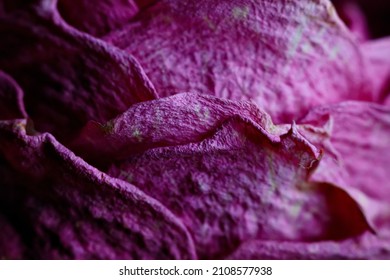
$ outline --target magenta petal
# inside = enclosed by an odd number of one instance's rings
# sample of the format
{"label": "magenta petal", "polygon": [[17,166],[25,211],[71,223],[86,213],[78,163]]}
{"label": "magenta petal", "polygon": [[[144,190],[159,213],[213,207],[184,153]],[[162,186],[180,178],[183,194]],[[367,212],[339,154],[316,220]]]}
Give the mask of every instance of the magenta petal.
{"label": "magenta petal", "polygon": [[153,87],[136,60],[129,55],[112,46],[69,27],[60,17],[55,8],[55,1],[42,1],[32,4],[24,4],[23,8],[10,8],[8,4],[0,4],[0,31],[2,35],[2,41],[0,47],[0,67],[12,76],[24,91],[26,108],[38,131],[47,131],[52,133],[62,141],[66,141],[72,138],[87,121],[94,120],[102,122],[107,121],[126,110],[131,104],[156,98],[156,94]]}
{"label": "magenta petal", "polygon": [[278,260],[285,259],[293,259],[316,260],[323,259],[325,260],[334,259],[338,260],[343,259],[382,259],[390,259],[390,240],[384,240],[368,233],[358,237],[336,242],[332,241],[326,241],[309,243],[301,242],[278,242],[257,240],[245,243],[227,258],[232,259],[274,259]]}
{"label": "magenta petal", "polygon": [[346,27],[338,17],[332,5],[327,1],[257,1],[253,0],[237,1],[172,1],[159,1],[148,9],[142,12],[130,23],[120,30],[111,34],[104,39],[134,55],[140,62],[162,96],[167,96],[179,92],[194,91],[234,100],[252,100],[271,115],[275,122],[290,122],[303,114],[310,108],[316,105],[342,101],[348,99],[361,100],[372,100],[372,89],[367,86],[365,67],[359,48]]}
{"label": "magenta petal", "polygon": [[268,115],[257,108],[254,104],[247,102],[234,102],[206,95],[191,93],[182,93],[170,97],[137,104],[131,107],[124,113],[115,119],[103,124],[89,122],[78,137],[71,145],[77,153],[96,162],[111,162],[115,160],[128,158],[132,155],[157,147],[169,146],[192,143],[200,141],[211,134],[225,121],[235,116],[251,119],[265,129],[271,130],[275,136],[286,131],[286,127],[277,127],[273,125]]}
{"label": "magenta petal", "polygon": [[315,109],[302,120],[303,123],[319,126],[326,124],[325,129],[321,131],[307,125],[299,128],[309,140],[325,152],[317,168],[312,175],[311,180],[318,182],[325,182],[335,184],[347,191],[359,204],[372,227],[381,235],[390,235],[390,186],[388,182],[390,161],[390,109],[377,104],[357,102],[346,102],[341,104]]}
{"label": "magenta petal", "polygon": [[388,37],[364,43],[361,48],[364,56],[367,60],[367,72],[371,78],[370,78],[369,82],[372,84],[374,96],[375,101],[382,103],[387,103],[383,101],[390,97],[390,37]]}
{"label": "magenta petal", "polygon": [[[306,184],[306,180],[319,158],[318,151],[296,132],[294,127],[287,133],[280,136],[273,135],[251,121],[236,116],[225,122],[215,133],[204,140],[196,143],[153,149],[112,166],[108,173],[133,183],[148,194],[161,201],[181,219],[193,236],[199,257],[204,258],[219,258],[227,255],[243,242],[253,239],[272,240],[307,241],[343,238],[360,233],[368,228],[364,218],[353,200],[345,193],[339,189],[329,185]],[[332,203],[337,200],[337,204]]]}
{"label": "magenta petal", "polygon": [[[23,227],[20,232],[29,251],[23,258],[64,259],[179,259],[196,258],[191,237],[181,222],[159,202],[146,195],[130,184],[120,180],[114,179],[90,166],[56,141],[51,135],[27,136],[24,130],[25,121],[0,122],[0,153],[13,168],[13,185],[5,184],[0,185],[1,208],[7,210],[7,216]],[[5,233],[1,231],[2,239]]]}

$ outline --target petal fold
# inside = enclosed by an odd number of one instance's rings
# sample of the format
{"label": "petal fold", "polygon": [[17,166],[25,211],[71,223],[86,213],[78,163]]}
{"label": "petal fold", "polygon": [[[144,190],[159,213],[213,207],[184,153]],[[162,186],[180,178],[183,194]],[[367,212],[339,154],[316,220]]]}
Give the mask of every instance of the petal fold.
{"label": "petal fold", "polygon": [[[336,105],[326,106],[312,110],[300,123],[307,124],[300,126],[300,130],[310,142],[323,150],[323,157],[310,179],[317,182],[327,182],[338,186],[346,191],[358,202],[370,224],[377,232],[377,234],[386,236],[390,235],[390,186],[388,182],[388,168],[390,164],[390,108],[373,103],[355,102],[346,102]],[[313,129],[310,125],[319,127],[324,126],[322,131]]]}

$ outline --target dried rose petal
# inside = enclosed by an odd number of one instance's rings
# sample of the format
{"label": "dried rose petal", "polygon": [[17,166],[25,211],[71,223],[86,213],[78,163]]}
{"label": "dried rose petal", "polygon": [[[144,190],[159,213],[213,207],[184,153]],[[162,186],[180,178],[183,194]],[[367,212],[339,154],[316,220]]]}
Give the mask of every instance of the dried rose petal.
{"label": "dried rose petal", "polygon": [[[388,39],[360,44],[340,19],[329,1],[258,1],[250,0],[190,1],[168,0],[156,1],[82,0],[79,7],[67,0],[5,0],[0,3],[0,30],[2,41],[0,48],[0,78],[0,179],[0,258],[134,258],[138,259],[159,258],[390,258],[390,191],[386,184],[389,153],[390,111],[386,106],[355,102],[333,104],[346,100],[363,100],[389,104],[389,72],[387,53]],[[290,121],[312,111],[296,125],[275,125],[264,111],[269,112],[275,122]],[[141,64],[164,98],[159,99]],[[100,171],[85,163],[84,158],[106,172]],[[51,133],[38,134],[28,117],[33,119],[38,131]],[[112,5],[107,14],[101,9]],[[22,89],[26,92],[24,110]]]}
{"label": "dried rose petal", "polygon": [[[390,108],[371,103],[353,102],[346,102],[341,104],[314,109],[301,122],[309,125],[301,125],[301,131],[315,146],[323,148],[324,154],[311,178],[312,181],[332,183],[339,186],[349,193],[359,204],[372,227],[376,230],[379,235],[390,235],[390,187],[388,183],[388,166],[390,166]],[[311,125],[319,127],[327,122],[326,129],[322,131],[309,126]]]}
{"label": "dried rose petal", "polygon": [[336,102],[348,99],[363,100],[372,100],[374,93],[367,82],[364,60],[354,39],[338,17],[332,5],[326,1],[295,1],[291,2],[269,1],[193,1],[172,0],[158,2],[140,14],[121,30],[112,33],[104,39],[121,48],[125,49],[139,60],[161,96],[167,96],[179,92],[194,91],[235,100],[252,100],[271,115],[275,122],[285,121],[289,122],[305,113],[308,109],[316,105]]}
{"label": "dried rose petal", "polygon": [[[212,136],[195,143],[153,149],[112,166],[107,174],[130,181],[151,196],[161,201],[183,221],[193,237],[199,257],[204,258],[219,258],[227,255],[243,242],[253,239],[272,240],[309,241],[329,239],[339,239],[358,234],[368,229],[364,218],[354,202],[346,193],[332,186],[312,185],[304,182],[319,158],[317,152],[294,128],[280,137],[270,134],[255,123],[238,117],[228,119]],[[197,116],[180,121],[184,130]]]}
{"label": "dried rose petal", "polygon": [[182,93],[170,97],[137,104],[129,108],[125,113],[106,123],[89,122],[78,137],[71,145],[72,149],[85,158],[91,159],[95,162],[111,163],[115,160],[126,159],[135,154],[157,147],[171,146],[191,143],[200,141],[214,132],[223,122],[236,116],[253,120],[266,130],[272,131],[275,136],[287,132],[288,128],[281,126],[277,127],[273,125],[268,115],[257,108],[254,104],[247,102],[234,102],[206,95],[191,93]]}
{"label": "dried rose petal", "polygon": [[[0,200],[2,205],[18,224],[22,240],[29,250],[24,257],[50,259],[56,258],[89,259],[152,259],[169,259],[196,258],[192,241],[186,229],[178,219],[159,202],[146,195],[130,184],[110,177],[87,164],[59,143],[50,134],[42,134],[38,136],[29,136],[24,133],[25,120],[0,122],[0,152],[13,169],[13,173],[6,173],[13,176],[13,184],[0,184]],[[0,165],[0,172],[5,166]]]}
{"label": "dried rose petal", "polygon": [[65,142],[73,137],[88,120],[107,121],[125,110],[131,105],[138,102],[153,99],[157,96],[153,87],[137,62],[129,55],[103,42],[69,27],[59,16],[54,7],[55,1],[45,1],[41,0],[28,4],[18,4],[23,6],[15,8],[16,3],[9,1],[0,4],[0,32],[2,36],[2,42],[0,46],[0,67],[14,78],[25,92],[26,109],[33,120],[38,131],[47,131],[52,133],[61,140]]}

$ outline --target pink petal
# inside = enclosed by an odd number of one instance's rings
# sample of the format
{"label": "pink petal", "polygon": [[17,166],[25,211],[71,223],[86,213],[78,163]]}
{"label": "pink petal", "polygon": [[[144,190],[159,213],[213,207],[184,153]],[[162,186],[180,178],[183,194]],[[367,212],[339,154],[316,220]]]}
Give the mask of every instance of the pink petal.
{"label": "pink petal", "polygon": [[316,164],[319,156],[318,151],[305,140],[293,127],[288,133],[278,136],[269,133],[252,121],[239,117],[235,117],[228,120],[210,136],[203,140],[195,143],[152,149],[111,166],[108,174],[131,182],[151,196],[161,201],[181,219],[192,235],[200,258],[218,258],[226,256],[242,243],[252,239],[283,241],[309,241],[344,238],[358,234],[369,229],[364,218],[353,200],[344,192],[330,185],[309,184],[305,181]]}
{"label": "pink petal", "polygon": [[252,100],[271,115],[276,122],[289,122],[305,113],[308,109],[316,105],[337,102],[348,99],[361,100],[372,100],[372,89],[368,87],[364,61],[353,37],[338,17],[332,5],[327,1],[257,1],[252,0],[238,1],[194,1],[173,0],[158,2],[148,9],[142,12],[130,23],[122,29],[107,36],[106,40],[134,55],[141,63],[161,96],[168,96],[179,92],[194,91],[235,100]]}
{"label": "pink petal", "polygon": [[214,133],[215,129],[228,119],[237,116],[253,120],[266,130],[270,130],[276,136],[287,131],[287,127],[277,127],[273,125],[268,115],[257,108],[254,104],[247,102],[234,102],[206,95],[191,93],[182,93],[170,97],[137,104],[131,107],[124,113],[116,118],[104,124],[100,124],[96,122],[89,122],[78,137],[71,145],[72,149],[85,158],[98,162],[109,163],[115,160],[126,159],[135,154],[157,147],[171,146],[191,143],[200,141]]}
{"label": "pink petal", "polygon": [[325,182],[337,185],[349,193],[359,204],[372,227],[381,235],[390,235],[390,186],[388,182],[388,171],[390,164],[390,108],[370,103],[354,102],[346,102],[341,104],[315,109],[303,119],[302,123],[318,126],[324,125],[327,121],[326,129],[321,131],[307,125],[303,125],[300,130],[313,144],[323,149],[324,155],[317,168],[312,175],[311,180],[318,182]]}
{"label": "pink petal", "polygon": [[[181,222],[159,202],[148,196],[130,184],[110,177],[87,164],[59,143],[49,133],[31,137],[25,134],[25,120],[0,122],[0,153],[15,171],[6,173],[13,176],[13,184],[1,184],[0,189],[1,208],[6,210],[22,228],[20,232],[30,252],[23,258],[64,259],[178,259],[196,258],[191,237]],[[4,232],[0,232],[0,236],[4,237]],[[0,170],[5,167],[1,163]]]}
{"label": "pink petal", "polygon": [[3,69],[13,77],[25,92],[25,102],[28,113],[35,123],[37,130],[51,132],[61,140],[66,141],[72,138],[88,120],[107,121],[126,110],[131,105],[138,102],[153,99],[157,96],[153,87],[139,65],[133,57],[99,40],[93,38],[70,27],[61,19],[54,6],[56,1],[46,1],[42,0],[32,4],[18,4],[10,1],[0,4],[0,31],[2,35],[2,42],[0,46],[0,69]]}

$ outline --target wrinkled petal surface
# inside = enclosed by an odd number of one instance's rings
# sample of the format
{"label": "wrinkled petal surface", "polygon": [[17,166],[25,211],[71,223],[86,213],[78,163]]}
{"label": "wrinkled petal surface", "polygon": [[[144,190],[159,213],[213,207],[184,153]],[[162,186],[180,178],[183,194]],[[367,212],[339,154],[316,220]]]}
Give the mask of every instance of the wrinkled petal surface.
{"label": "wrinkled petal surface", "polygon": [[107,121],[122,112],[135,103],[155,98],[156,94],[153,87],[136,60],[129,55],[103,42],[71,28],[64,22],[55,9],[55,1],[35,1],[31,4],[24,4],[24,9],[14,8],[10,1],[0,4],[0,31],[2,38],[0,49],[0,68],[12,76],[24,91],[26,108],[38,131],[52,133],[62,141],[66,142],[71,139],[88,120]]}
{"label": "wrinkled petal surface", "polygon": [[118,117],[106,123],[89,122],[78,137],[72,144],[72,148],[84,157],[99,162],[111,162],[115,160],[127,159],[131,156],[156,147],[171,146],[199,142],[212,133],[225,121],[234,117],[246,118],[254,121],[262,127],[271,131],[275,136],[288,131],[288,126],[274,126],[268,115],[257,108],[253,103],[245,102],[234,102],[206,95],[191,93],[182,93],[170,97],[137,104]]}
{"label": "wrinkled petal surface", "polygon": [[[166,208],[159,202],[140,191],[131,184],[110,177],[87,164],[59,143],[50,134],[42,134],[38,136],[29,136],[24,133],[25,120],[9,122],[0,122],[0,151],[14,172],[7,172],[9,180],[5,180],[0,187],[0,205],[16,225],[28,250],[23,258],[56,259],[178,259],[196,258],[191,237],[181,222]],[[6,167],[2,164],[1,169]]]}
{"label": "wrinkled petal surface", "polygon": [[[193,236],[199,257],[204,258],[219,258],[225,256],[245,241],[253,239],[303,241],[327,239],[339,239],[358,234],[369,229],[364,218],[354,201],[344,191],[329,185],[306,184],[306,178],[319,159],[319,152],[304,139],[296,130],[295,125],[287,132],[280,135],[272,134],[253,121],[238,116],[229,118],[205,139],[195,143],[155,148],[112,165],[108,174],[125,180],[134,184],[151,196],[160,200],[182,220]],[[195,114],[175,123],[182,126],[184,131],[193,121],[197,122],[199,117]],[[163,133],[171,130],[168,116],[166,125],[158,129]],[[137,120],[153,123],[154,119],[149,119],[138,116]],[[175,107],[171,107],[171,116],[175,116]],[[211,112],[210,119],[217,117]],[[140,129],[139,137],[143,135]],[[162,120],[164,124],[164,114]]]}
{"label": "wrinkled petal surface", "polygon": [[178,92],[193,91],[235,100],[254,100],[256,104],[270,114],[275,122],[289,122],[305,114],[308,109],[316,105],[341,101],[348,99],[363,100],[372,100],[373,92],[366,80],[364,60],[353,37],[338,17],[333,6],[327,1],[228,1],[224,0],[212,1],[200,1],[164,0],[158,2],[138,15],[134,20],[120,30],[109,35],[104,39],[121,48],[125,49],[139,60],[161,96],[167,96]]}
{"label": "wrinkled petal surface", "polygon": [[319,127],[324,126],[322,131],[309,126],[302,126],[301,132],[315,145],[323,149],[323,157],[311,178],[312,181],[332,183],[339,186],[346,190],[359,204],[371,224],[377,231],[379,235],[390,235],[390,185],[388,181],[388,168],[390,164],[390,108],[371,103],[353,102],[346,102],[337,105],[324,107],[313,110],[301,122]]}

